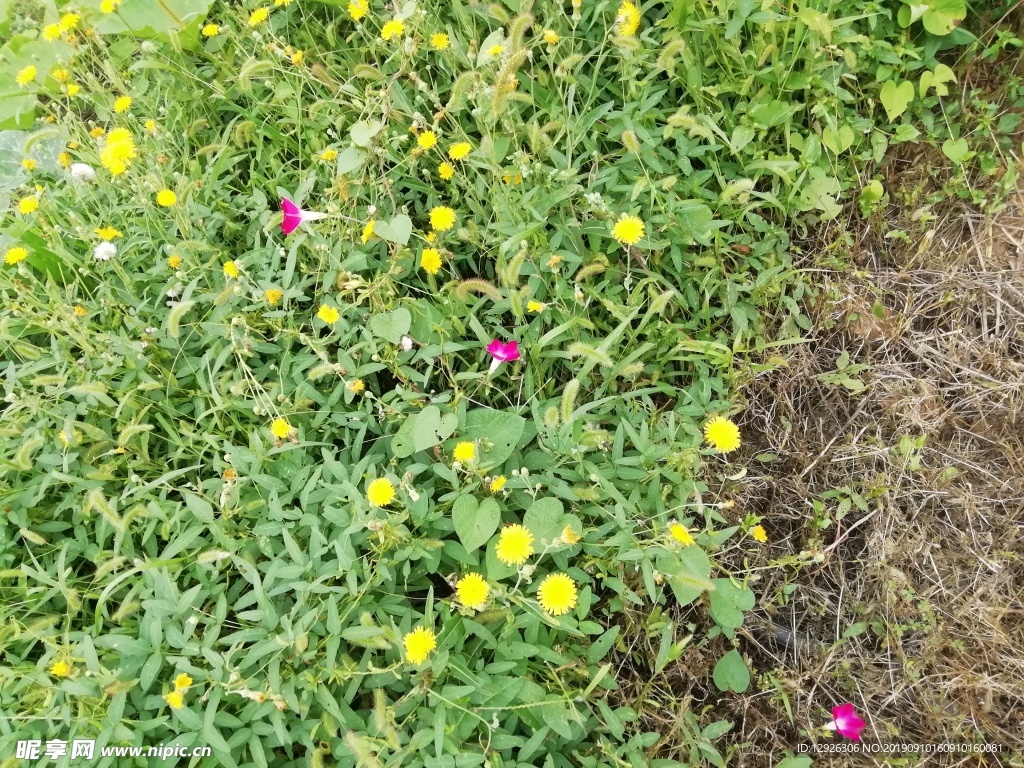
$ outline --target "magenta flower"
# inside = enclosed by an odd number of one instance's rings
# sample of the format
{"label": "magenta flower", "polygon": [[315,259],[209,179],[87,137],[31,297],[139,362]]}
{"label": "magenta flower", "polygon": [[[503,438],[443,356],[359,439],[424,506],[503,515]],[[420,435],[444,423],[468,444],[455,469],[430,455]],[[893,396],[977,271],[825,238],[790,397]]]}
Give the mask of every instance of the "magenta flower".
{"label": "magenta flower", "polygon": [[493,359],[489,370],[490,374],[497,370],[501,363],[506,362],[511,362],[520,359],[520,354],[517,341],[512,341],[503,343],[498,339],[494,339],[486,348],[487,352],[491,355]]}
{"label": "magenta flower", "polygon": [[843,737],[859,743],[861,732],[865,726],[865,722],[858,716],[853,705],[848,702],[832,708],[834,720],[823,727],[829,730],[835,730]]}
{"label": "magenta flower", "polygon": [[281,205],[283,214],[282,231],[285,235],[291,234],[297,227],[305,221],[317,220],[326,217],[326,214],[305,210],[300,208],[288,198],[282,198]]}

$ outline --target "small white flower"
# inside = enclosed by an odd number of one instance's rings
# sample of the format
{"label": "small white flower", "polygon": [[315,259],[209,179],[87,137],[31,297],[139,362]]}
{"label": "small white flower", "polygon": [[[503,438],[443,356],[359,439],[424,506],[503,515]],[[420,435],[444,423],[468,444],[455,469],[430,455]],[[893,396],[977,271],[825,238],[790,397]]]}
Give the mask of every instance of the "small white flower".
{"label": "small white flower", "polygon": [[108,261],[117,255],[117,249],[115,245],[108,241],[103,241],[94,248],[93,254],[95,259],[101,261]]}
{"label": "small white flower", "polygon": [[83,182],[91,182],[95,180],[96,176],[96,172],[90,165],[83,163],[73,163],[70,167],[70,175],[74,181]]}
{"label": "small white flower", "polygon": [[402,335],[400,342],[400,346],[403,352],[407,352],[411,350],[413,346],[413,342],[412,338],[407,335]]}

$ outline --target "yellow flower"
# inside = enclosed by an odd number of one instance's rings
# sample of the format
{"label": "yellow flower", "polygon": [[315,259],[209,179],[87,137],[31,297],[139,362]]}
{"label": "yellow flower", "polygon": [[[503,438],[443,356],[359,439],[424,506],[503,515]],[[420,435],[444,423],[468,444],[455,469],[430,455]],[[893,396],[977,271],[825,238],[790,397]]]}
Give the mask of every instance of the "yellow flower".
{"label": "yellow flower", "polygon": [[566,525],[560,535],[559,538],[566,544],[572,545],[580,541],[581,537],[570,525]]}
{"label": "yellow flower", "polygon": [[273,420],[270,429],[275,438],[282,439],[282,440],[288,437],[292,431],[292,426],[283,418],[278,417]]}
{"label": "yellow flower", "polygon": [[283,297],[283,291],[273,288],[265,290],[263,296],[268,305],[275,306],[280,302]]}
{"label": "yellow flower", "polygon": [[417,627],[416,629],[405,635],[403,641],[406,660],[413,664],[420,664],[427,659],[431,651],[436,648],[436,636],[432,631],[423,627]]}
{"label": "yellow flower", "polygon": [[429,275],[437,274],[441,267],[442,261],[440,254],[437,249],[431,248],[424,248],[421,254],[420,265]]}
{"label": "yellow flower", "polygon": [[460,160],[466,157],[472,150],[472,145],[468,142],[459,142],[449,146],[448,153],[449,157],[454,160]]}
{"label": "yellow flower", "polygon": [[479,573],[468,573],[456,582],[456,592],[459,602],[466,607],[479,611],[485,607],[490,591],[489,585]]}
{"label": "yellow flower", "polygon": [[631,37],[635,35],[640,25],[641,19],[641,14],[636,4],[627,0],[620,5],[617,14],[616,22],[618,26],[618,30],[619,34],[625,37]]}
{"label": "yellow flower", "polygon": [[392,19],[385,23],[381,31],[381,38],[386,41],[390,41],[394,37],[401,37],[404,33],[405,27],[403,21],[396,19]]}
{"label": "yellow flower", "polygon": [[453,452],[453,460],[459,462],[472,462],[476,457],[476,451],[474,442],[466,441],[457,444]]}
{"label": "yellow flower", "polygon": [[66,86],[66,91],[69,97],[73,97],[79,93],[81,89],[80,85],[73,83],[71,83]]}
{"label": "yellow flower", "polygon": [[338,310],[334,307],[323,303],[319,308],[316,317],[326,324],[332,324],[338,321],[340,314]]}
{"label": "yellow flower", "polygon": [[444,180],[450,180],[454,175],[454,168],[449,162],[442,162],[438,167],[438,175]]}
{"label": "yellow flower", "polygon": [[683,546],[688,546],[692,545],[696,542],[688,529],[679,523],[674,523],[669,526],[669,533],[673,540]]}
{"label": "yellow flower", "polygon": [[395,489],[391,481],[386,478],[377,478],[371,482],[367,488],[367,498],[370,504],[377,507],[387,506],[395,499]]}
{"label": "yellow flower", "polygon": [[28,255],[28,251],[23,247],[17,246],[7,250],[5,254],[4,260],[7,265],[14,265],[26,259]]}
{"label": "yellow flower", "polygon": [[505,49],[503,45],[497,44],[490,47],[487,52],[487,55],[491,57],[497,57],[501,55]]}
{"label": "yellow flower", "polygon": [[17,72],[16,81],[19,85],[26,85],[34,80],[37,74],[36,66],[28,65]]}
{"label": "yellow flower", "polygon": [[102,0],[100,7],[101,11],[106,14],[113,13],[117,8],[121,4],[122,0]]}
{"label": "yellow flower", "polygon": [[434,33],[430,38],[430,45],[436,50],[446,50],[450,45],[450,39],[448,35],[444,33]]}
{"label": "yellow flower", "polygon": [[540,313],[545,309],[545,304],[542,303],[535,300],[530,300],[527,304],[527,310],[531,312]]}
{"label": "yellow flower", "polygon": [[[118,175],[124,172],[127,168],[128,161],[136,157],[136,152],[133,137],[127,129],[117,128],[110,132],[100,156],[102,164],[114,175]],[[103,129],[98,129],[101,136]]]}
{"label": "yellow flower", "polygon": [[370,238],[373,237],[374,233],[375,222],[371,218],[365,225],[362,231],[361,237],[361,241],[363,244],[367,243]]}
{"label": "yellow flower", "polygon": [[182,263],[182,259],[180,255],[176,254],[172,254],[172,255],[168,257],[167,262],[168,266],[172,269],[178,269]]}
{"label": "yellow flower", "polygon": [[555,45],[559,42],[560,38],[558,34],[554,31],[550,29],[546,29],[543,33],[543,38],[545,43],[549,45]]}
{"label": "yellow flower", "polygon": [[454,226],[456,219],[456,214],[452,208],[445,206],[437,206],[432,209],[429,214],[431,226],[434,230],[443,232],[449,230]]}
{"label": "yellow flower", "polygon": [[61,152],[58,156],[58,161],[61,167],[66,168],[71,167],[72,159],[69,153],[65,152]]}
{"label": "yellow flower", "polygon": [[291,4],[292,0],[275,0],[275,6],[287,6]]}
{"label": "yellow flower", "polygon": [[22,167],[29,171],[35,170],[37,164],[35,160],[30,158],[24,158],[21,162]]}
{"label": "yellow flower", "polygon": [[354,394],[361,394],[365,389],[365,382],[361,379],[357,378],[349,381],[346,384],[346,389]]}
{"label": "yellow flower", "polygon": [[368,12],[368,4],[366,0],[351,0],[348,5],[347,10],[351,19],[358,21],[365,17]]}
{"label": "yellow flower", "polygon": [[645,230],[645,226],[642,220],[638,217],[630,215],[622,215],[613,227],[612,232],[612,237],[620,243],[631,246],[636,244],[644,236]]}
{"label": "yellow flower", "polygon": [[184,695],[181,691],[173,690],[165,695],[163,697],[167,704],[173,709],[179,709],[183,707],[184,701]]}
{"label": "yellow flower", "polygon": [[78,13],[66,13],[60,17],[59,25],[62,32],[67,32],[76,29],[81,18]]}
{"label": "yellow flower", "polygon": [[489,484],[489,491],[492,493],[498,493],[504,488],[507,482],[507,478],[503,475],[499,475],[499,476],[492,478]]}
{"label": "yellow flower", "polygon": [[220,31],[219,25],[212,23],[208,23],[202,27],[201,33],[203,37],[209,38],[217,35]]}
{"label": "yellow flower", "polygon": [[740,447],[741,443],[740,431],[737,425],[729,419],[720,416],[716,416],[705,425],[704,433],[707,441],[714,448],[724,454]]}
{"label": "yellow flower", "polygon": [[67,662],[63,660],[59,660],[52,664],[49,670],[50,674],[56,677],[67,677],[71,675],[73,670],[71,665]]}
{"label": "yellow flower", "polygon": [[546,612],[552,615],[563,615],[576,606],[577,602],[577,589],[573,580],[567,575],[563,573],[554,573],[544,578],[538,589],[538,599],[541,606]]}
{"label": "yellow flower", "polygon": [[105,130],[101,127],[97,126],[89,131],[89,136],[93,138],[99,138],[105,135]]}
{"label": "yellow flower", "polygon": [[230,279],[237,279],[240,273],[237,264],[234,260],[224,261],[222,266],[223,274]]}
{"label": "yellow flower", "polygon": [[144,124],[145,129],[151,133],[155,133],[157,128],[156,122],[152,119],[147,119]]}
{"label": "yellow flower", "polygon": [[300,50],[296,50],[291,54],[290,59],[291,63],[296,66],[300,66],[304,59],[304,52]]}
{"label": "yellow flower", "polygon": [[44,27],[42,36],[45,41],[52,41],[60,37],[61,33],[60,25],[56,23],[52,23]]}
{"label": "yellow flower", "polygon": [[193,680],[187,673],[181,673],[175,677],[173,683],[175,690],[186,691],[193,684]]}
{"label": "yellow flower", "polygon": [[110,241],[124,235],[120,231],[112,227],[106,226],[94,230],[94,233],[102,240]]}
{"label": "yellow flower", "polygon": [[[87,309],[81,305],[77,305],[73,308],[73,312],[76,317],[85,317],[88,313]],[[63,431],[61,435],[63,438]]]}
{"label": "yellow flower", "polygon": [[67,69],[59,68],[52,71],[51,75],[55,80],[61,83],[66,83],[69,77],[69,73]]}
{"label": "yellow flower", "polygon": [[501,180],[506,184],[518,185],[518,184],[522,183],[522,175],[518,172],[514,175],[504,175]]}
{"label": "yellow flower", "polygon": [[124,113],[129,109],[132,103],[131,97],[124,95],[116,99],[114,103],[113,110],[116,113]]}
{"label": "yellow flower", "polygon": [[34,197],[26,197],[21,199],[18,204],[19,212],[25,216],[34,212],[38,209],[39,205],[38,198]]}
{"label": "yellow flower", "polygon": [[765,530],[760,524],[751,529],[751,534],[753,539],[759,543],[763,543],[767,542],[768,538],[767,534]]}
{"label": "yellow flower", "polygon": [[266,21],[269,15],[269,8],[262,7],[253,11],[250,15],[248,22],[248,27],[255,27]]}
{"label": "yellow flower", "polygon": [[177,197],[175,193],[168,189],[162,189],[157,195],[157,202],[160,206],[167,207],[173,206],[177,201]]}
{"label": "yellow flower", "polygon": [[338,157],[338,153],[334,148],[329,148],[322,151],[320,155],[321,160],[328,162],[334,161]]}
{"label": "yellow flower", "polygon": [[437,238],[437,234],[433,231],[429,231],[424,235],[424,239],[429,243],[434,243]]}
{"label": "yellow flower", "polygon": [[434,147],[437,143],[435,132],[427,130],[420,134],[417,140],[417,143],[419,147],[426,150]]}
{"label": "yellow flower", "polygon": [[522,565],[533,553],[533,536],[528,529],[518,524],[512,524],[504,528],[501,532],[495,551],[497,558],[506,565]]}

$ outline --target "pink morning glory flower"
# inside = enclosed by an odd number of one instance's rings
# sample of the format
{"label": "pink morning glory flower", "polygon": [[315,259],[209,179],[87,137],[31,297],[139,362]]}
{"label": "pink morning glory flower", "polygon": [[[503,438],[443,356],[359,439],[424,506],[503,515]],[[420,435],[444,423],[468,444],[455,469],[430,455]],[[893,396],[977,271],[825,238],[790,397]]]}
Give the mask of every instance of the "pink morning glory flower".
{"label": "pink morning glory flower", "polygon": [[294,202],[287,198],[282,198],[281,205],[283,214],[282,231],[285,235],[291,234],[297,227],[305,221],[311,221],[325,218],[327,214],[301,209]]}
{"label": "pink morning glory flower", "polygon": [[829,730],[835,730],[844,738],[859,742],[861,732],[865,726],[865,722],[858,716],[853,705],[848,702],[832,708],[834,720],[823,727]]}
{"label": "pink morning glory flower", "polygon": [[520,359],[520,354],[517,341],[502,342],[498,339],[494,339],[486,348],[487,352],[493,357],[489,371],[492,374],[504,362],[510,362]]}

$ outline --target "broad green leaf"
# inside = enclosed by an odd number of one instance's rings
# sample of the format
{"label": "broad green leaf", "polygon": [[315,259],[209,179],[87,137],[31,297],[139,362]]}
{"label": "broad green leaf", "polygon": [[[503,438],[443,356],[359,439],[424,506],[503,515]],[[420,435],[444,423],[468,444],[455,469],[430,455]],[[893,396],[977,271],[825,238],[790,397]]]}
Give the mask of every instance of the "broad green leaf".
{"label": "broad green leaf", "polygon": [[487,542],[497,529],[500,523],[500,508],[494,499],[488,498],[478,503],[473,496],[464,495],[459,497],[453,506],[452,519],[456,533],[467,552],[472,552]]}
{"label": "broad green leaf", "polygon": [[398,214],[386,222],[382,221],[377,222],[375,229],[376,234],[387,241],[396,243],[400,245],[407,245],[412,232],[412,220],[405,214]]}
{"label": "broad green leaf", "polygon": [[480,464],[494,467],[503,464],[513,452],[525,428],[526,420],[511,412],[486,409],[478,409],[468,412],[465,425],[460,431],[460,440],[476,440],[482,449],[478,460]]}
{"label": "broad green leaf", "polygon": [[398,344],[403,336],[407,334],[410,328],[412,320],[411,312],[402,306],[392,311],[374,315],[370,318],[369,327],[372,334],[393,344]]}
{"label": "broad green leaf", "polygon": [[898,83],[890,79],[883,84],[879,96],[879,100],[885,109],[889,122],[893,121],[905,112],[914,96],[914,87],[910,81],[902,81]]}
{"label": "broad green leaf", "polygon": [[715,590],[711,593],[709,610],[712,617],[719,625],[728,630],[734,630],[743,624],[743,611],[750,610],[755,605],[755,597],[752,591],[747,587],[736,587],[731,579],[723,578],[713,579]]}
{"label": "broad green leaf", "polygon": [[427,450],[439,444],[449,437],[455,430],[458,420],[454,414],[442,414],[438,406],[428,405],[419,413],[408,416],[392,440],[392,450],[396,457],[405,458],[418,451]]}
{"label": "broad green leaf", "polygon": [[564,512],[562,503],[558,500],[553,498],[543,498],[532,503],[524,515],[524,526],[529,529],[535,538],[535,549],[540,550],[557,538],[564,527]]}
{"label": "broad green leaf", "polygon": [[710,579],[711,565],[707,556],[700,547],[693,545],[684,548],[677,553],[663,552],[657,559],[657,568],[664,575],[680,605],[684,606],[690,604],[706,591],[713,591],[716,587]]}
{"label": "broad green leaf", "polygon": [[713,672],[713,680],[720,691],[732,691],[740,694],[747,689],[750,683],[750,672],[744,660],[738,650],[734,649],[724,655],[717,663]]}

